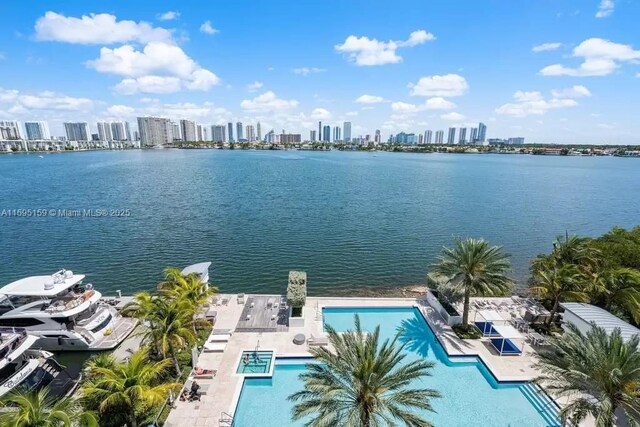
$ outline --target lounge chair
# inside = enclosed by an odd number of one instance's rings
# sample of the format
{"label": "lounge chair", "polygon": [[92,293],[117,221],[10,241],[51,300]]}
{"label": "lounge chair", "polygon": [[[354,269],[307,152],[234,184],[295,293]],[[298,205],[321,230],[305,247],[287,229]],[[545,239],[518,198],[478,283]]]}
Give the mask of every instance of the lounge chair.
{"label": "lounge chair", "polygon": [[209,342],[213,343],[214,342],[228,342],[231,336],[231,334],[214,334],[210,336],[209,341]]}
{"label": "lounge chair", "polygon": [[237,303],[240,304],[244,304],[244,298],[245,294],[238,294],[237,297]]}
{"label": "lounge chair", "polygon": [[207,353],[212,352],[223,352],[226,347],[227,342],[208,342],[204,344],[203,348],[203,352]]}
{"label": "lounge chair", "polygon": [[314,337],[312,334],[307,340],[307,345],[310,346],[325,346],[329,344],[329,342],[328,338],[324,337]]}

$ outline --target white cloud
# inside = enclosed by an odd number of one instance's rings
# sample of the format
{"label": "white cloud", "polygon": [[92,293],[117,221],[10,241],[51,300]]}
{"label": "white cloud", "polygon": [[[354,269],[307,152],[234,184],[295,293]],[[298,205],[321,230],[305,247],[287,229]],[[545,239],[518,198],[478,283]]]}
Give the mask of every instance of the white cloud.
{"label": "white cloud", "polygon": [[214,28],[209,20],[206,20],[200,27],[200,32],[212,35],[212,34],[216,34],[220,31]]}
{"label": "white cloud", "polygon": [[357,116],[360,114],[356,111],[349,111],[351,112],[347,112],[346,115],[347,116],[354,117],[352,116]]}
{"label": "white cloud", "polygon": [[296,74],[306,76],[313,73],[319,73],[324,72],[327,70],[326,69],[315,67],[300,67],[298,68],[294,68],[292,71]]}
{"label": "white cloud", "polygon": [[538,45],[534,46],[532,49],[533,52],[536,52],[551,51],[559,49],[562,45],[563,44],[558,42],[555,42],[551,43],[545,43]]}
{"label": "white cloud", "polygon": [[116,91],[124,94],[145,93],[172,93],[184,89],[205,91],[218,84],[220,80],[213,72],[203,68],[187,55],[179,46],[161,42],[153,42],[146,45],[142,51],[138,51],[132,45],[125,45],[114,49],[103,47],[100,51],[100,57],[92,61],[88,61],[86,65],[100,72],[120,75],[128,77],[115,87]]}
{"label": "white cloud", "polygon": [[314,120],[325,120],[331,118],[331,113],[327,110],[323,108],[315,108],[311,113],[310,118]]}
{"label": "white cloud", "polygon": [[158,15],[157,19],[163,21],[169,21],[177,19],[180,17],[180,12],[176,11],[168,11],[159,15]]}
{"label": "white cloud", "polygon": [[576,85],[572,87],[560,90],[552,90],[550,99],[546,99],[540,91],[528,92],[518,91],[513,95],[516,102],[504,104],[495,110],[498,114],[508,115],[516,117],[525,117],[531,115],[542,115],[546,113],[550,110],[574,107],[578,105],[574,98],[591,96],[590,91],[585,87],[580,85]]}
{"label": "white cloud", "polygon": [[612,73],[621,66],[620,64],[626,62],[633,62],[640,59],[640,50],[634,50],[631,45],[621,44],[598,38],[591,38],[584,41],[574,48],[573,53],[574,57],[582,58],[583,62],[576,68],[567,67],[561,64],[556,64],[545,67],[540,72],[541,75],[548,76],[604,76]]}
{"label": "white cloud", "polygon": [[54,92],[46,91],[32,94],[28,93],[23,93],[17,90],[11,90],[0,88],[0,103],[9,107],[9,112],[20,113],[25,113],[35,110],[79,111],[85,111],[93,107],[94,103],[91,99],[68,96]]}
{"label": "white cloud", "polygon": [[525,102],[538,101],[543,99],[543,96],[541,92],[537,91],[516,91],[514,95],[514,99],[521,102]]}
{"label": "white cloud", "polygon": [[581,85],[573,85],[575,86],[561,90],[555,90],[555,89],[551,91],[553,97],[558,98],[570,98],[591,97],[591,92],[585,86]]}
{"label": "white cloud", "polygon": [[367,104],[371,104],[384,102],[384,98],[379,96],[364,94],[357,98],[354,102],[358,103]]}
{"label": "white cloud", "polygon": [[263,83],[259,81],[255,81],[245,86],[248,92],[254,92],[263,87]]}
{"label": "white cloud", "polygon": [[454,103],[445,99],[441,97],[435,97],[427,99],[425,103],[425,108],[428,109],[441,110],[452,109],[456,107]]}
{"label": "white cloud", "polygon": [[455,112],[452,112],[444,114],[439,117],[444,120],[457,122],[463,120],[467,117],[462,114]]}
{"label": "white cloud", "polygon": [[419,106],[415,104],[403,102],[392,102],[391,107],[394,112],[405,113],[414,113],[418,112],[422,110],[421,106]]}
{"label": "white cloud", "polygon": [[118,21],[115,15],[103,13],[99,14],[84,15],[80,18],[72,17],[67,17],[61,14],[49,11],[42,17],[38,18],[35,25],[35,39],[42,41],[55,41],[78,44],[109,44],[131,42],[147,43],[153,41],[172,42],[172,32],[166,29],[155,27],[148,23],[125,20]]}
{"label": "white cloud", "polygon": [[597,14],[596,12],[595,17],[600,18],[602,18],[610,16],[613,12],[615,7],[615,3],[614,0],[601,0],[599,4]]}
{"label": "white cloud", "polygon": [[271,91],[268,91],[250,100],[243,100],[240,105],[244,110],[261,112],[280,111],[293,109],[298,106],[298,101],[294,100],[286,100],[278,98],[275,93]]}
{"label": "white cloud", "polygon": [[398,63],[402,61],[402,57],[395,53],[397,49],[403,47],[413,47],[435,39],[434,35],[423,30],[418,30],[411,33],[407,40],[399,41],[380,41],[376,39],[371,39],[365,36],[359,37],[352,35],[348,36],[342,44],[338,44],[334,46],[337,52],[344,54],[350,62],[354,62],[357,66],[373,66],[394,63]]}
{"label": "white cloud", "polygon": [[133,115],[135,111],[136,110],[132,107],[124,105],[112,105],[106,109],[107,113],[115,117],[129,117]]}
{"label": "white cloud", "polygon": [[407,86],[411,89],[410,95],[415,96],[437,96],[452,97],[464,95],[468,89],[468,84],[465,78],[457,74],[448,74],[446,75],[442,75],[426,76],[419,79],[417,83],[411,83]]}
{"label": "white cloud", "polygon": [[411,33],[409,39],[401,42],[397,42],[398,46],[403,47],[413,47],[422,44],[426,42],[435,40],[435,36],[432,34],[424,30],[418,30]]}
{"label": "white cloud", "polygon": [[412,114],[423,111],[428,110],[444,110],[456,108],[455,104],[441,97],[435,97],[427,100],[422,104],[415,104],[403,102],[393,102],[391,105],[392,110],[397,113],[404,114]]}

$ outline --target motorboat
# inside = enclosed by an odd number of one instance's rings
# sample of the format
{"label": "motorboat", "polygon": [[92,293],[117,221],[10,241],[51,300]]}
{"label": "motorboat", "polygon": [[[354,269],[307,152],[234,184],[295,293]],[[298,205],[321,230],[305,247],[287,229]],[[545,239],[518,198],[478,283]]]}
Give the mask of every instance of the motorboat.
{"label": "motorboat", "polygon": [[81,274],[75,274],[70,270],[61,270],[53,274],[27,277],[10,283],[0,289],[0,327],[24,328],[28,334],[37,337],[36,348],[51,351],[73,351],[77,350],[92,351],[108,350],[116,347],[134,330],[138,320],[121,316],[115,308],[101,300],[102,294],[94,289],[92,284],[82,284],[85,276]]}
{"label": "motorboat", "polygon": [[27,333],[25,329],[19,328],[0,328],[0,397],[19,387],[28,391],[37,390],[47,386],[50,395],[58,397],[71,394],[77,386],[80,378],[80,367],[69,370],[60,365],[54,358],[52,353],[34,348],[38,338]]}

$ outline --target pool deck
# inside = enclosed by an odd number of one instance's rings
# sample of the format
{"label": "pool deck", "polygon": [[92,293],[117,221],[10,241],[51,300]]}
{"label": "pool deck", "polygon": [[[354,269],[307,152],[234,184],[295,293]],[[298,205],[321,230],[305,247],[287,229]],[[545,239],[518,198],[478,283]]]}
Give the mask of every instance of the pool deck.
{"label": "pool deck", "polygon": [[[305,321],[303,327],[289,326],[287,330],[280,330],[273,332],[233,332],[223,352],[211,353],[201,353],[198,363],[199,368],[218,370],[214,378],[196,378],[206,392],[199,402],[186,402],[176,401],[165,426],[213,426],[226,425],[219,421],[223,413],[233,414],[243,383],[243,376],[235,372],[243,351],[255,349],[258,345],[260,350],[274,350],[277,356],[293,356],[306,357],[310,356],[307,345],[297,345],[292,342],[296,334],[303,333],[308,339],[311,335],[324,337],[321,312],[323,307],[418,307],[447,353],[451,356],[476,356],[480,358],[499,381],[530,381],[538,375],[532,365],[536,362],[536,352],[527,343],[522,356],[499,356],[486,340],[462,340],[457,337],[449,326],[445,324],[439,314],[427,306],[425,302],[410,298],[335,298],[309,297],[303,311]],[[228,305],[216,307],[217,313],[215,330],[226,329],[234,331],[246,310],[246,303],[252,296],[247,294],[244,304],[239,303],[235,295],[230,295]],[[190,384],[192,377],[186,382]]]}

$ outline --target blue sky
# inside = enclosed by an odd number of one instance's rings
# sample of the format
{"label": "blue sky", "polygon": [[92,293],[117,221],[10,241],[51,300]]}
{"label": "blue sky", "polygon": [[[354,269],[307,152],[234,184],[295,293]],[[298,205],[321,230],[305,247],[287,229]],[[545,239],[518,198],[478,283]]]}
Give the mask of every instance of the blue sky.
{"label": "blue sky", "polygon": [[67,120],[89,121],[94,133],[96,120],[134,120],[137,115],[161,115],[176,119],[187,118],[209,125],[239,120],[247,124],[260,120],[263,130],[302,132],[304,137],[322,121],[332,125],[352,121],[354,136],[382,131],[383,137],[402,130],[416,132],[487,123],[489,137],[525,136],[529,142],[638,143],[640,95],[640,38],[636,23],[640,17],[640,2],[629,0],[572,0],[376,1],[203,1],[199,2],[65,1],[32,2],[3,0],[0,10],[4,19],[0,31],[0,119],[48,120],[54,135],[62,134],[61,122]]}

